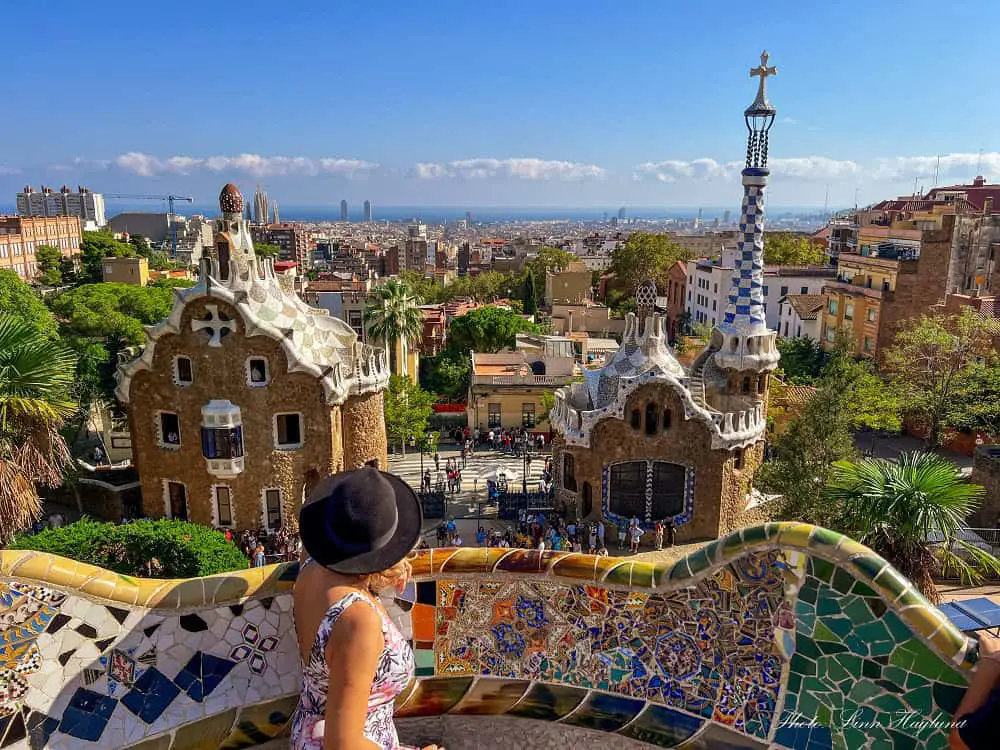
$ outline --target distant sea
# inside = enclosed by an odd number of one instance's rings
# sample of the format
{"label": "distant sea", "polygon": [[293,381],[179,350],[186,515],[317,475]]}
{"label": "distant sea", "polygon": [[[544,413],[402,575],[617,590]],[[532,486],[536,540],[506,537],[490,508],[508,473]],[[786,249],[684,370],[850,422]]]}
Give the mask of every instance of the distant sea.
{"label": "distant sea", "polygon": [[[553,221],[596,221],[617,216],[617,209],[549,207],[459,207],[427,206],[382,206],[374,205],[373,220],[396,222],[418,219],[423,223],[438,224],[465,218],[468,211],[474,222],[492,223],[516,220]],[[340,219],[339,204],[326,206],[279,205],[279,218],[284,221],[334,222]],[[648,219],[689,219],[697,216],[699,208],[636,208],[626,208],[626,218]],[[106,213],[109,219],[119,213],[128,211],[151,212],[167,212],[166,200],[160,205],[155,201],[132,202],[106,199]],[[818,216],[822,211],[814,207],[792,207],[768,206],[768,215],[772,220],[785,216]],[[219,214],[218,202],[207,204],[178,203],[174,209],[181,215],[201,214],[212,217]],[[706,207],[701,209],[703,221],[709,222],[717,217],[721,219],[727,209],[732,219],[738,219],[738,205],[727,208]],[[352,207],[348,219],[359,223],[363,217],[360,207]],[[0,204],[0,213],[15,214],[15,204]]]}

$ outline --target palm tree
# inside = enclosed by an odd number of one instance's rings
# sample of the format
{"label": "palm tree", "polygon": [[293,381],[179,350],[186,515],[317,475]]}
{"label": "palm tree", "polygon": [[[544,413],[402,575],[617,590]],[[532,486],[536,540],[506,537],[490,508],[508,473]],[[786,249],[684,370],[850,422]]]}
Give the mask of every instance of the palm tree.
{"label": "palm tree", "polygon": [[920,451],[900,454],[897,463],[878,458],[835,462],[831,480],[823,491],[824,498],[836,505],[841,519],[841,530],[874,550],[912,581],[932,603],[940,601],[932,576],[944,566],[955,568],[964,582],[973,583],[982,580],[983,572],[1000,573],[1000,560],[963,537],[966,519],[980,504],[983,487],[966,482],[953,462],[934,454]]}
{"label": "palm tree", "polygon": [[42,512],[36,485],[55,487],[61,483],[64,470],[73,462],[69,449],[59,430],[77,408],[69,393],[73,384],[76,361],[73,353],[59,342],[48,339],[24,321],[5,315],[0,317],[0,542],[6,541],[17,531],[32,524]]}
{"label": "palm tree", "polygon": [[[413,293],[405,283],[392,279],[384,284],[377,286],[368,294],[365,311],[365,318],[369,336],[384,343],[389,351],[391,373],[406,375],[407,348],[409,343],[417,339],[421,335],[423,327],[422,313],[419,307],[423,302],[421,298]],[[396,349],[396,341],[400,342],[401,364],[397,362]]]}

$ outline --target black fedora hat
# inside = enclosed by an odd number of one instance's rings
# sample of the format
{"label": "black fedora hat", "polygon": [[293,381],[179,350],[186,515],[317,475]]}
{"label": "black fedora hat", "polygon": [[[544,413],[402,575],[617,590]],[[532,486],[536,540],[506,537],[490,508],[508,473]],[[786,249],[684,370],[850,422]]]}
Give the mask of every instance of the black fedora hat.
{"label": "black fedora hat", "polygon": [[299,532],[304,549],[314,561],[335,572],[352,575],[375,573],[391,567],[407,556],[417,544],[422,530],[422,510],[416,494],[402,479],[372,467],[365,467],[324,478],[314,489],[299,514]]}

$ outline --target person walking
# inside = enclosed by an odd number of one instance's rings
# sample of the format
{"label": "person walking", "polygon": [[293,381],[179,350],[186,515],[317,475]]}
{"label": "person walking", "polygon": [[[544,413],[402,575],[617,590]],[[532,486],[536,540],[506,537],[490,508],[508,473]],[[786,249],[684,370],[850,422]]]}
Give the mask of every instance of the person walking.
{"label": "person walking", "polygon": [[440,458],[439,454],[436,449],[433,455],[433,459],[435,467],[435,472],[440,471]]}
{"label": "person walking", "polygon": [[630,550],[632,554],[638,553],[641,539],[643,532],[641,527],[638,523],[631,528],[631,546]]}
{"label": "person walking", "polygon": [[667,548],[670,548],[674,546],[676,542],[676,528],[671,520],[667,520],[665,526]]}
{"label": "person walking", "polygon": [[658,550],[662,550],[664,537],[664,526],[663,522],[658,520],[655,525],[654,529],[656,548]]}

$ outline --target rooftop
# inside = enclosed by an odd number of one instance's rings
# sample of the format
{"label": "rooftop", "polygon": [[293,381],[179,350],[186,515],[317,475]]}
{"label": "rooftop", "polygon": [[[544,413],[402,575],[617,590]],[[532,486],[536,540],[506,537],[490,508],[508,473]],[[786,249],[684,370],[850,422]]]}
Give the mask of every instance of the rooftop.
{"label": "rooftop", "polygon": [[802,320],[815,320],[826,303],[825,295],[819,294],[800,294],[796,295],[787,295],[784,297]]}

